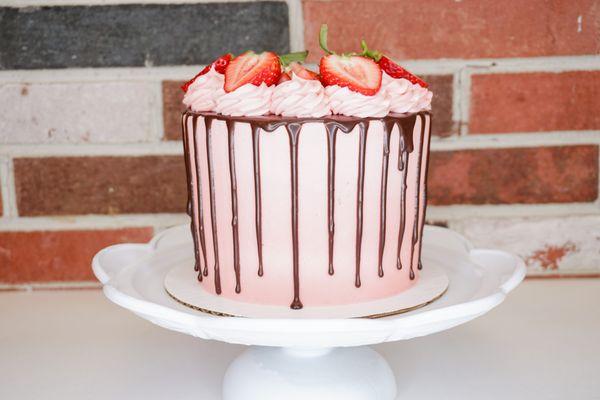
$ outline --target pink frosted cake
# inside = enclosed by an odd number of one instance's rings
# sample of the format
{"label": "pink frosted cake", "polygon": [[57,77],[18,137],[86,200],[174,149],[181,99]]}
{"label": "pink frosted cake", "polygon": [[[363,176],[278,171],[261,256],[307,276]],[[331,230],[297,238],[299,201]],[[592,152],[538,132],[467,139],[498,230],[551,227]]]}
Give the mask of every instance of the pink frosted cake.
{"label": "pink frosted cake", "polygon": [[380,53],[368,50],[363,41],[363,53],[338,55],[327,50],[326,33],[323,29],[320,43],[327,54],[320,61],[318,74],[300,64],[306,53],[278,56],[271,52],[223,55],[184,86],[186,111],[183,115],[182,124],[189,193],[189,210],[199,283],[205,290],[237,301],[270,305],[285,305],[294,308],[361,303],[396,295],[414,285],[419,279],[421,244],[426,204],[426,178],[429,150],[431,117],[429,112],[432,95],[425,83]]}

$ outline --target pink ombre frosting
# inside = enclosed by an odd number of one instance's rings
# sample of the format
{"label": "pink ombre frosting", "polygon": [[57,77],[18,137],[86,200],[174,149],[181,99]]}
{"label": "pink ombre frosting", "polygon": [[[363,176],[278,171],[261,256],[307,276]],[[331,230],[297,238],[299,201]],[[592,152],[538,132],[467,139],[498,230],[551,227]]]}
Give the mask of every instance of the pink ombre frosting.
{"label": "pink ombre frosting", "polygon": [[216,104],[214,111],[224,115],[237,116],[256,116],[268,114],[271,106],[271,99],[273,94],[274,86],[267,86],[264,82],[259,86],[251,84],[246,84],[229,93],[225,93],[216,99]]}
{"label": "pink ombre frosting", "polygon": [[331,110],[328,97],[326,95],[325,90],[320,81],[303,79],[292,72],[291,80],[281,83],[275,87],[271,103],[271,113],[278,115],[300,117],[320,117],[331,114]]}
{"label": "pink ombre frosting", "polygon": [[405,79],[396,79],[383,72],[382,81],[382,86],[379,92],[384,92],[390,103],[390,111],[396,113],[408,113],[431,109],[432,92],[425,88],[411,82]]}
{"label": "pink ombre frosting", "polygon": [[366,96],[360,93],[353,91],[346,87],[341,87],[337,85],[333,85],[325,88],[326,93],[329,99],[332,112],[335,114],[360,117],[382,117],[388,114],[390,110],[390,101],[383,90],[379,90],[374,96]]}
{"label": "pink ombre frosting", "polygon": [[[425,203],[416,199],[423,198],[429,143],[430,115],[418,117],[410,135],[415,148],[407,156],[406,193],[402,194],[403,171],[397,168],[400,151],[400,133],[397,127],[393,128],[389,141],[389,160],[385,232],[386,239],[382,260],[384,276],[378,276],[382,163],[385,135],[383,123],[374,120],[367,127],[365,153],[361,266],[361,287],[355,287],[356,261],[356,242],[357,180],[360,174],[358,164],[360,131],[358,127],[347,133],[337,135],[335,157],[334,223],[335,227],[333,254],[334,274],[328,274],[328,223],[327,132],[323,123],[304,123],[298,146],[298,226],[300,297],[305,307],[366,302],[395,295],[411,287],[419,278],[418,255],[424,225],[415,218],[414,209],[425,212]],[[290,139],[284,127],[268,133],[261,130],[259,136],[260,158],[254,156],[251,125],[244,122],[235,123],[235,135],[229,135],[225,121],[215,119],[212,123],[210,147],[214,177],[214,200],[222,296],[243,302],[289,306],[293,294],[292,185],[290,177]],[[195,144],[186,154],[192,175],[192,206],[198,215],[200,204],[203,211],[207,262],[209,274],[201,283],[208,292],[215,293],[214,275],[215,255],[212,221],[205,124],[202,120],[197,121],[196,139],[193,134],[194,118],[187,119],[187,141]],[[241,293],[235,291],[232,197],[230,143],[235,147],[234,163],[236,176]],[[262,251],[264,262],[264,276],[257,275],[259,264],[257,238],[254,161],[260,164],[262,207]],[[398,232],[402,232],[400,257],[404,268],[397,269]],[[411,256],[411,241],[415,231],[420,236],[415,246],[415,257]],[[415,280],[410,279],[411,266],[416,276]],[[407,211],[402,215],[402,203]]]}
{"label": "pink ombre frosting", "polygon": [[224,76],[211,67],[211,69],[205,74],[198,77],[189,87],[183,99],[183,103],[192,110],[197,112],[214,110],[216,103],[216,99],[226,93],[223,91],[224,80]]}

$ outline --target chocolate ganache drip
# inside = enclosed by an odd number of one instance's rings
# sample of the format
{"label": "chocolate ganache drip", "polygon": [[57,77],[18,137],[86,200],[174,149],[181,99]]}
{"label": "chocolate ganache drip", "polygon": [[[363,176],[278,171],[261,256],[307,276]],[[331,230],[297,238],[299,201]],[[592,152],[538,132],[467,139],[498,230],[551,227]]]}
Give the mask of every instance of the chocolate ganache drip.
{"label": "chocolate ganache drip", "polygon": [[207,160],[209,180],[209,190],[210,202],[211,216],[212,234],[214,254],[214,274],[215,290],[217,294],[221,293],[220,267],[219,262],[218,236],[217,229],[217,221],[215,197],[214,169],[212,155],[212,143],[211,139],[212,131],[212,125],[214,117],[206,115],[208,116],[204,116],[205,126],[206,144]]}
{"label": "chocolate ganache drip", "polygon": [[[412,266],[417,243],[423,234],[426,194],[420,190],[423,151],[429,151],[429,139],[424,149],[425,136],[426,112],[414,114],[391,114],[381,118],[359,118],[337,115],[320,118],[302,118],[273,116],[243,117],[232,117],[209,112],[197,113],[186,111],[182,119],[186,168],[188,179],[188,205],[192,223],[191,228],[195,246],[196,270],[200,270],[200,250],[204,264],[204,276],[208,273],[203,217],[199,151],[197,143],[196,119],[203,116],[205,127],[206,153],[214,259],[215,289],[217,294],[221,294],[220,268],[217,229],[217,205],[215,199],[215,181],[212,148],[212,124],[215,119],[225,121],[227,129],[228,156],[230,184],[234,259],[235,291],[241,293],[240,271],[242,267],[240,258],[239,239],[238,198],[235,155],[235,123],[247,123],[251,126],[252,139],[256,244],[258,255],[258,275],[263,277],[262,232],[263,223],[260,156],[260,131],[271,133],[283,126],[288,136],[290,160],[291,229],[293,276],[293,295],[290,307],[294,309],[302,308],[300,285],[299,234],[299,180],[298,155],[302,128],[305,123],[316,122],[324,124],[327,137],[327,192],[328,274],[334,275],[336,143],[338,130],[349,135],[358,125],[359,143],[357,169],[355,264],[355,287],[361,287],[361,264],[363,229],[363,208],[365,177],[365,163],[369,124],[374,121],[383,124],[383,144],[379,209],[379,235],[377,273],[379,277],[384,277],[383,258],[386,242],[386,224],[390,145],[394,128],[398,127],[399,147],[397,167],[401,173],[400,216],[397,246],[397,268],[402,269],[401,250],[403,245],[406,222],[406,200],[409,154],[414,151],[413,132],[418,117],[420,122],[420,131],[418,159],[415,167],[417,176],[413,231],[411,236],[410,279],[416,278]],[[191,116],[193,131],[191,138],[188,130],[188,120]],[[419,270],[421,248],[419,244],[417,257]],[[191,179],[195,168],[196,180]],[[425,165],[425,174],[427,170],[428,159]],[[191,148],[190,140],[195,144]],[[197,202],[198,210],[193,206]],[[202,272],[198,277],[202,281]]]}

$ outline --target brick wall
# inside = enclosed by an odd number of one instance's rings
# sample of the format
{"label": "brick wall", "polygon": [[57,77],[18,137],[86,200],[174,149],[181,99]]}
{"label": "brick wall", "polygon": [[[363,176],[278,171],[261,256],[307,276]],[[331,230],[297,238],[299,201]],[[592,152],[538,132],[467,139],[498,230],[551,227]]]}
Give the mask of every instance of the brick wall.
{"label": "brick wall", "polygon": [[356,50],[360,38],[400,60],[413,72],[424,75],[435,91],[429,221],[451,227],[468,236],[477,246],[504,248],[526,258],[531,276],[600,276],[600,203],[598,199],[600,124],[600,4],[596,0],[550,1],[485,0],[479,1],[326,1],[222,2],[166,1],[141,6],[129,0],[6,0],[0,10],[0,288],[90,286],[90,256],[108,244],[126,241],[146,241],[159,229],[186,221],[184,175],[179,137],[180,83],[226,49],[236,53],[246,49],[312,50],[312,62],[318,60],[317,33],[321,22],[330,25],[330,44],[338,50]]}

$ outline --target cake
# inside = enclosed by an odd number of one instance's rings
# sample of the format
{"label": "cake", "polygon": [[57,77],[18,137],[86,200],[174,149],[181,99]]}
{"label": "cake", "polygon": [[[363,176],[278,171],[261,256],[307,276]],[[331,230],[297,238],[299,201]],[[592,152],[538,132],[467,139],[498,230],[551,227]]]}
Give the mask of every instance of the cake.
{"label": "cake", "polygon": [[397,295],[418,283],[426,202],[426,184],[431,122],[430,106],[432,94],[423,81],[380,52],[369,50],[363,40],[361,53],[338,55],[327,49],[325,25],[319,38],[325,54],[320,61],[318,74],[302,64],[307,52],[279,56],[272,52],[247,52],[235,57],[225,53],[183,86],[186,109],[182,117],[183,142],[188,184],[188,205],[199,289],[239,302],[300,308],[362,303]]}

